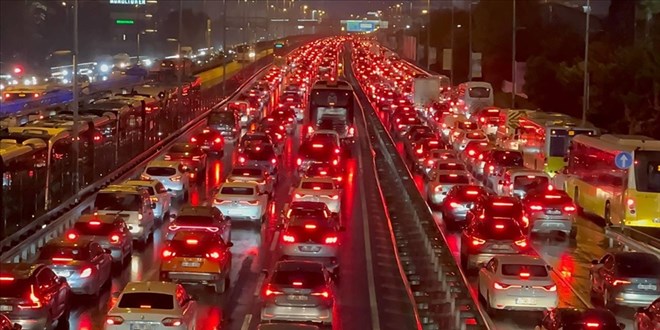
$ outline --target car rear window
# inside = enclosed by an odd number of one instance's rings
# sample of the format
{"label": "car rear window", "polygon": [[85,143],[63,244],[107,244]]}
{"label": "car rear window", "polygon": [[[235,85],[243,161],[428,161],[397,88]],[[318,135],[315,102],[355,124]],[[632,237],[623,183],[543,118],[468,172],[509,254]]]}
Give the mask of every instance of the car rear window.
{"label": "car rear window", "polygon": [[456,127],[463,130],[476,129],[477,127],[476,123],[470,122],[458,122]]}
{"label": "car rear window", "polygon": [[253,195],[254,193],[254,189],[249,187],[223,187],[220,192],[221,194],[226,195]]}
{"label": "car rear window", "polygon": [[34,282],[29,279],[14,278],[11,274],[4,274],[3,272],[0,276],[4,279],[0,280],[0,297],[13,298],[27,298],[29,294],[30,286]]}
{"label": "car rear window", "polygon": [[440,174],[442,175],[438,175],[438,182],[442,183],[463,184],[467,184],[470,182],[468,177],[464,175],[454,174]]}
{"label": "car rear window", "polygon": [[296,270],[279,270],[275,272],[272,280],[273,284],[280,285],[290,286],[295,282],[302,282],[302,287],[311,288],[318,287],[324,285],[325,281],[323,273],[314,271]]}
{"label": "car rear window", "polygon": [[257,168],[243,168],[239,169],[233,169],[231,175],[234,176],[261,176],[262,174],[262,170]]}
{"label": "car rear window", "polygon": [[532,277],[547,277],[548,275],[547,268],[542,265],[536,265],[514,264],[502,264],[502,275],[509,276],[520,276],[521,273],[528,273]]}
{"label": "car rear window", "polygon": [[616,269],[617,274],[624,277],[656,278],[660,278],[660,259],[650,254],[634,253],[636,254],[624,255],[620,255],[616,257],[617,262]]}
{"label": "car rear window", "polygon": [[492,152],[492,157],[495,162],[499,165],[508,167],[519,166],[523,166],[523,158],[521,153],[514,151],[499,151],[497,150]]}
{"label": "car rear window", "polygon": [[149,194],[150,195],[154,195],[156,194],[154,188],[152,186],[148,186],[144,185],[145,186],[137,186],[139,187],[147,190]]}
{"label": "car rear window", "polygon": [[177,224],[182,225],[194,225],[207,226],[212,224],[214,219],[212,216],[208,216],[182,215],[178,215],[175,220]]}
{"label": "car rear window", "polygon": [[481,221],[477,226],[478,234],[482,238],[486,239],[501,240],[510,240],[519,239],[523,236],[521,231],[517,223],[511,219],[494,219],[487,221]]}
{"label": "car rear window", "polygon": [[62,258],[76,260],[88,260],[88,252],[86,247],[60,246],[56,245],[47,245],[41,248],[38,259],[43,260],[57,258]]}
{"label": "car rear window", "polygon": [[513,182],[514,186],[514,189],[521,189],[526,190],[533,189],[540,186],[547,187],[549,183],[548,177],[541,175],[520,175],[515,177]]}
{"label": "car rear window", "polygon": [[129,308],[152,309],[159,309],[170,310],[174,309],[174,299],[173,295],[163,293],[147,292],[133,292],[129,293],[124,293],[121,298],[118,304],[118,308]]}
{"label": "car rear window", "polygon": [[522,207],[520,203],[512,201],[511,202],[505,201],[499,201],[495,200],[490,202],[487,207],[487,215],[493,218],[515,218],[519,217],[522,213]]}
{"label": "car rear window", "polygon": [[275,158],[275,153],[272,147],[268,148],[268,147],[261,146],[263,147],[247,148],[245,151],[246,157],[247,155],[248,160],[261,161],[268,161],[274,158]]}
{"label": "car rear window", "polygon": [[75,223],[74,227],[74,231],[81,235],[85,235],[104,236],[111,234],[116,228],[115,228],[114,224],[110,223],[94,222],[93,220],[90,222],[79,222]]}
{"label": "car rear window", "polygon": [[176,170],[175,168],[167,167],[149,167],[145,170],[147,174],[153,176],[162,176],[167,177],[175,175],[177,171]]}
{"label": "car rear window", "polygon": [[485,194],[485,193],[484,189],[480,187],[470,186],[465,187],[461,186],[457,186],[457,193],[461,198],[471,200],[475,200],[479,198],[481,196]]}
{"label": "car rear window", "polygon": [[330,190],[334,189],[334,184],[330,182],[303,182],[301,183],[301,187],[302,189],[321,190]]}
{"label": "car rear window", "polygon": [[175,153],[184,153],[188,152],[190,153],[198,151],[198,147],[193,145],[189,145],[179,144],[180,145],[175,145],[170,148],[168,152]]}
{"label": "car rear window", "polygon": [[136,194],[124,193],[104,193],[102,192],[97,194],[94,205],[98,210],[126,211],[136,211],[140,210],[141,200],[140,195]]}

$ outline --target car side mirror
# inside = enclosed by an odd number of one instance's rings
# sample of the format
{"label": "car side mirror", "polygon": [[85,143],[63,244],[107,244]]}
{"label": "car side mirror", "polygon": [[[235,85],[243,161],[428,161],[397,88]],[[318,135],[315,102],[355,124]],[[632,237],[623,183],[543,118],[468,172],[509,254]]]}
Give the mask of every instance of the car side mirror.
{"label": "car side mirror", "polygon": [[268,277],[269,273],[268,270],[264,269],[260,272],[265,276],[263,277]]}
{"label": "car side mirror", "polygon": [[106,254],[110,254],[113,252],[110,250],[111,249],[105,248],[103,249]]}
{"label": "car side mirror", "polygon": [[594,258],[591,262],[592,265],[598,265],[599,263],[599,261],[595,259]]}
{"label": "car side mirror", "polygon": [[546,268],[548,271],[552,271],[553,269],[553,267],[549,265],[547,265]]}
{"label": "car side mirror", "polygon": [[227,246],[231,248],[232,247],[234,246],[233,242],[229,242],[228,241]]}
{"label": "car side mirror", "polygon": [[120,295],[120,292],[116,291],[117,292],[112,292],[111,296],[113,297],[111,298],[118,299]]}

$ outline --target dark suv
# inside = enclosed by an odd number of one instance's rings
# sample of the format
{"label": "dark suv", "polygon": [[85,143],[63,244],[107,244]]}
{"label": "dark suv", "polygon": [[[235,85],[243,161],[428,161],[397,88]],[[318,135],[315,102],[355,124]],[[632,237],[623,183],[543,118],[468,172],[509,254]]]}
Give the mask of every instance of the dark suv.
{"label": "dark suv", "polygon": [[0,312],[6,315],[14,322],[19,324],[26,329],[38,329],[51,328],[53,323],[57,320],[58,324],[67,324],[69,319],[71,290],[65,278],[59,277],[49,268],[45,265],[41,264],[15,263],[1,263],[0,268]]}
{"label": "dark suv", "polygon": [[234,111],[228,110],[224,110],[222,111],[212,111],[209,115],[207,122],[207,126],[214,130],[218,132],[224,137],[230,139],[236,140],[240,135],[241,131],[239,117]]}
{"label": "dark suv", "polygon": [[200,231],[219,232],[225,242],[230,242],[231,224],[229,220],[224,218],[221,212],[216,208],[212,206],[202,206],[184,205],[168,227],[168,233],[167,238],[171,239],[177,231]]}

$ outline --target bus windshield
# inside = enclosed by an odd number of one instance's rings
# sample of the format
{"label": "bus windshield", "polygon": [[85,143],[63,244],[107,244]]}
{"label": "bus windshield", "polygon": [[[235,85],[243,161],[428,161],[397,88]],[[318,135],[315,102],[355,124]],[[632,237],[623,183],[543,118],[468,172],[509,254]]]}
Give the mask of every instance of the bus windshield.
{"label": "bus windshield", "polygon": [[635,151],[635,176],[637,191],[643,192],[660,193],[660,151],[643,151]]}

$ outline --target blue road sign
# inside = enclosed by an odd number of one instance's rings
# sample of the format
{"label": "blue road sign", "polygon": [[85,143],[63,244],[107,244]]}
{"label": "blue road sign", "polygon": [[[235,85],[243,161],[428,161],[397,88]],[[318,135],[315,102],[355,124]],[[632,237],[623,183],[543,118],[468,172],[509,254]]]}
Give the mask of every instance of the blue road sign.
{"label": "blue road sign", "polygon": [[615,161],[615,165],[620,169],[628,169],[633,163],[633,156],[630,152],[622,151],[616,155],[616,156],[614,160]]}

